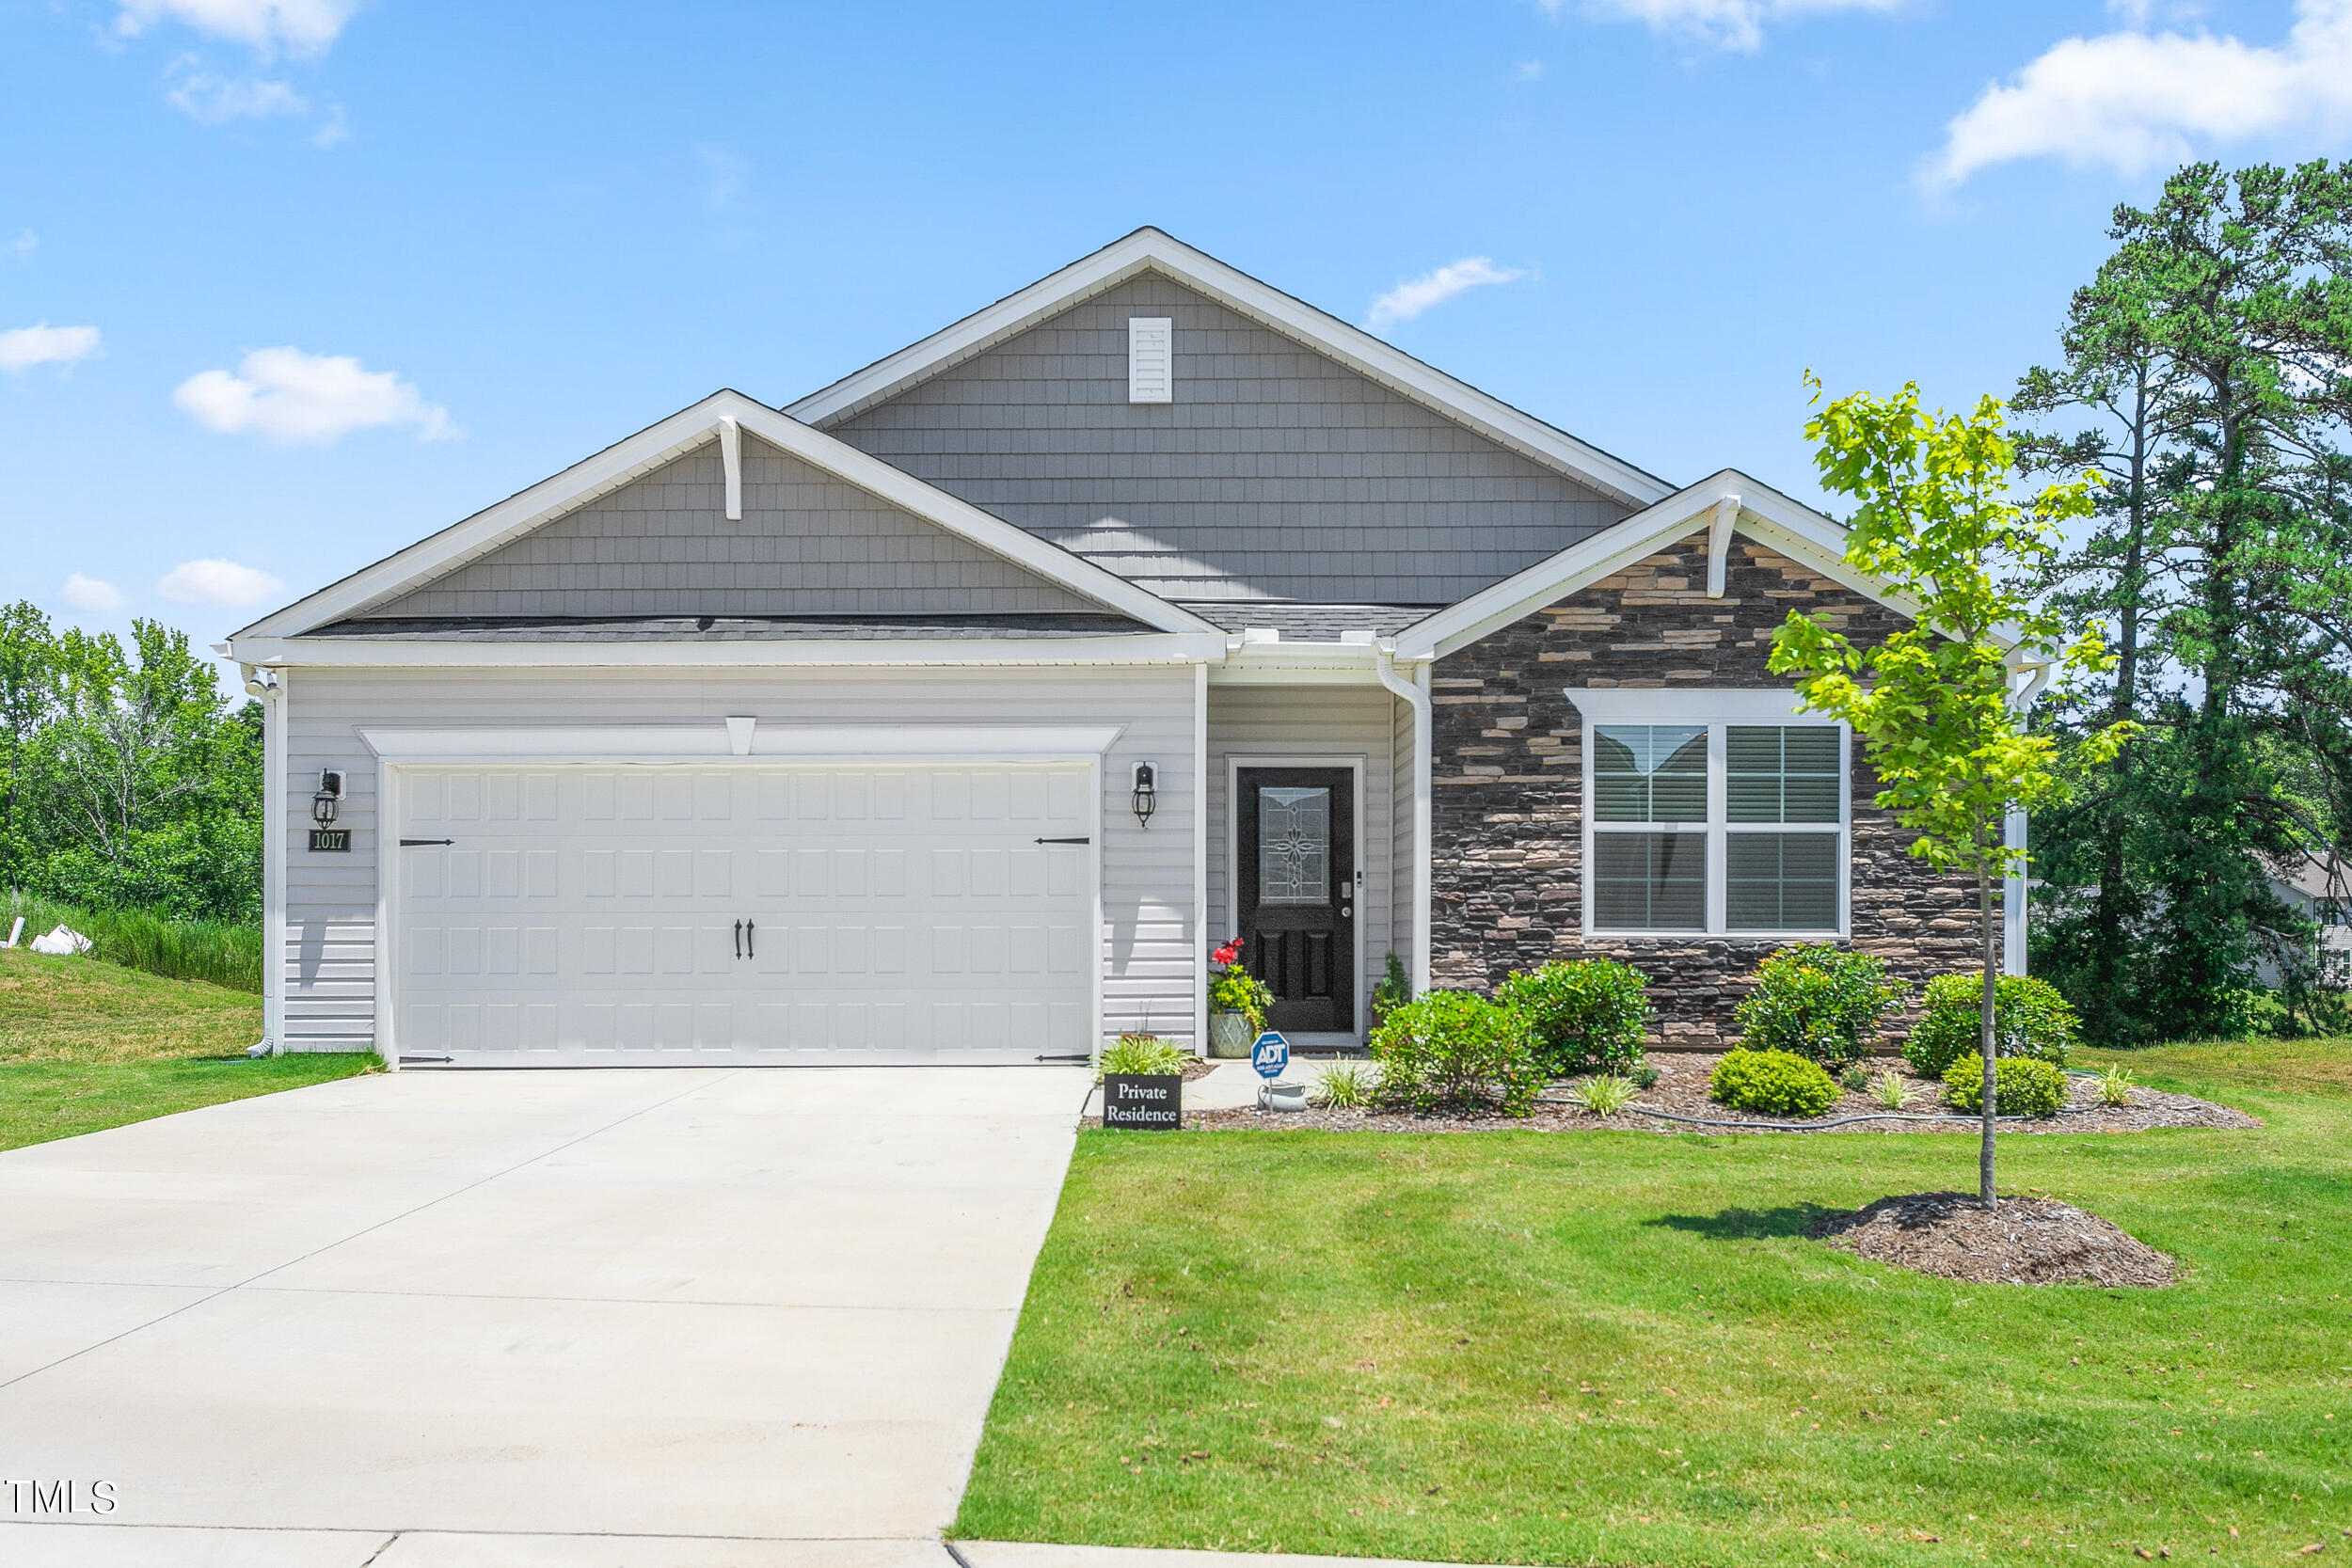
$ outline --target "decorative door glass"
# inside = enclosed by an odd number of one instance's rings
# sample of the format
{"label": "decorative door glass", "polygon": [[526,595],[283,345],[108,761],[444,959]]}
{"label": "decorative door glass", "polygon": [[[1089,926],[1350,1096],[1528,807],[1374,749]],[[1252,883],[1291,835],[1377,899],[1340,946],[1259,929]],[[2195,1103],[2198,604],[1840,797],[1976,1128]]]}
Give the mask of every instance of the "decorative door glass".
{"label": "decorative door glass", "polygon": [[1325,787],[1267,786],[1259,790],[1259,904],[1263,905],[1322,905],[1330,902],[1330,788]]}

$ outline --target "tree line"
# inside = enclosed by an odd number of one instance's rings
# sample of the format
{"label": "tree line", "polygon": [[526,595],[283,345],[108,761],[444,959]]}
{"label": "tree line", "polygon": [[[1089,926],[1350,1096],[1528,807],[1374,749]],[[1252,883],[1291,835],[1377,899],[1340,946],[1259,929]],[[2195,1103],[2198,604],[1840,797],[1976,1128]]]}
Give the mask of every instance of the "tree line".
{"label": "tree line", "polygon": [[[2020,440],[2023,476],[2099,475],[2094,515],[2031,586],[2074,628],[2101,627],[2115,656],[2112,670],[2054,705],[2046,721],[2077,735],[2128,722],[2131,737],[2111,759],[2081,769],[2065,802],[2037,815],[2033,861],[2041,888],[2031,962],[2075,1004],[2092,1038],[2114,1044],[2242,1034],[2282,999],[2290,1020],[2343,979],[2321,967],[2313,923],[2277,895],[2273,881],[2316,867],[2340,897],[2352,814],[2352,162],[2224,170],[2210,162],[2180,168],[2152,207],[2114,209],[2111,255],[2070,301],[2056,363],[2028,370],[2010,403],[2039,427]],[[2254,984],[2265,959],[2283,994],[2266,999]]]}
{"label": "tree line", "polygon": [[55,626],[32,603],[20,602],[0,610],[0,889],[95,910],[135,909],[179,919],[259,921],[262,902],[262,747],[261,705],[234,703],[221,690],[215,664],[191,648],[187,635],[151,621],[134,621],[129,639]]}

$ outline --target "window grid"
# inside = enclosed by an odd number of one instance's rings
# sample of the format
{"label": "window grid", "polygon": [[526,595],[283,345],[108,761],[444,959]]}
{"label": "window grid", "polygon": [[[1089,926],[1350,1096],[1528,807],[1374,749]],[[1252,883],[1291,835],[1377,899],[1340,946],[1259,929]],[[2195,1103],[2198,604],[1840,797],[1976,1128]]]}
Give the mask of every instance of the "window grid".
{"label": "window grid", "polygon": [[[1662,939],[1704,935],[1764,938],[1847,933],[1851,857],[1849,739],[1842,726],[1801,721],[1641,725],[1587,722],[1583,723],[1586,792],[1584,928],[1587,935]],[[1671,760],[1693,736],[1705,736],[1704,816],[1668,818],[1655,809],[1661,802],[1677,811],[1703,802],[1679,779],[1689,761]],[[1692,910],[1690,861],[1697,855],[1705,918],[1687,924],[1623,924],[1638,905],[1650,917]],[[1733,778],[1741,779],[1740,815],[1733,816]],[[1647,775],[1646,790],[1629,786],[1629,774]],[[1640,849],[1610,839],[1652,841]],[[1605,750],[1603,730],[1621,744]],[[1633,883],[1638,860],[1647,879]]]}

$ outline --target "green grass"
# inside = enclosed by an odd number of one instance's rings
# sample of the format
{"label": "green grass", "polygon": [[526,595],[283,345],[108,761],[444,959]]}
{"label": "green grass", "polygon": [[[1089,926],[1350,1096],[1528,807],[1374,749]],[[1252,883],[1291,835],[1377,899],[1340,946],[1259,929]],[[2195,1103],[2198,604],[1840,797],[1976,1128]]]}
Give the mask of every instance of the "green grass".
{"label": "green grass", "polygon": [[19,894],[0,897],[0,936],[4,936],[18,915],[25,920],[21,941],[27,943],[62,923],[93,942],[90,957],[170,978],[200,981],[258,995],[262,989],[262,931],[257,925],[166,919],[141,911],[92,911],[58,904]]}
{"label": "green grass", "polygon": [[2106,1215],[2185,1263],[2185,1281],[2157,1291],[1962,1285],[1862,1262],[1803,1237],[1811,1214],[1896,1193],[1974,1185],[1975,1141],[1947,1133],[1811,1138],[1083,1132],[954,1529],[958,1536],[1487,1561],[1687,1564],[2134,1560],[2132,1551],[2275,1566],[2312,1542],[2352,1546],[2352,1045],[2308,1043],[2138,1051],[2128,1059],[2144,1083],[2206,1092],[2265,1118],[2261,1132],[2010,1136],[2001,1148],[2010,1190],[2051,1193]]}
{"label": "green grass", "polygon": [[0,1150],[72,1135],[208,1104],[341,1078],[374,1069],[373,1054],[298,1054],[251,1061],[241,1054],[261,1033],[261,1002],[253,995],[201,983],[168,979],[86,957],[53,958],[18,951],[0,952]]}

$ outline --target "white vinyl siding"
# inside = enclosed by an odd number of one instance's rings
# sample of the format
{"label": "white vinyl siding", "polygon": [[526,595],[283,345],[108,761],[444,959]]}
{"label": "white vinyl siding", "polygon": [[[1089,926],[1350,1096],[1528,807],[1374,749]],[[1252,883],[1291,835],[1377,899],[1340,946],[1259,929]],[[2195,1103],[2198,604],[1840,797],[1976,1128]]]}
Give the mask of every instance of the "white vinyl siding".
{"label": "white vinyl siding", "polygon": [[[725,715],[756,716],[763,731],[790,726],[1117,724],[1125,730],[1103,760],[1101,870],[1103,1028],[1110,1032],[1145,1026],[1190,1044],[1201,930],[1192,906],[1192,836],[1200,825],[1192,726],[1196,674],[1188,665],[1147,668],[677,671],[627,668],[582,670],[296,670],[294,679],[286,768],[285,1047],[299,1050],[367,1050],[377,1037],[376,958],[379,765],[357,731],[363,726],[489,727],[697,724],[718,731]],[[308,853],[309,799],[321,767],[344,768],[347,791],[339,825],[353,830],[349,854]],[[1126,800],[1134,761],[1152,760],[1159,775],[1159,808],[1148,831],[1138,827]]]}

